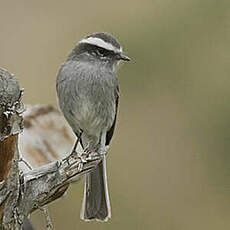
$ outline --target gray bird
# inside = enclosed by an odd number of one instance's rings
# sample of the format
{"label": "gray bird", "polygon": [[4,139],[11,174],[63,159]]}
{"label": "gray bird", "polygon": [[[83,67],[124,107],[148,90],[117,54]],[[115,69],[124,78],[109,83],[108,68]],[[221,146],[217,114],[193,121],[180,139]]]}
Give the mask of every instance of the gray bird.
{"label": "gray bird", "polygon": [[[113,135],[116,119],[119,95],[118,81],[116,75],[116,68],[120,60],[129,61],[130,59],[122,53],[122,49],[118,41],[111,35],[107,33],[94,33],[79,41],[67,58],[66,62],[61,67],[57,76],[56,86],[59,103],[60,108],[69,124],[78,138],[74,148],[75,149],[79,140],[83,149],[87,149],[87,152],[95,152],[101,154],[105,154],[111,139]],[[85,220],[95,220],[106,221],[111,217],[111,213],[106,173],[105,155],[103,161],[92,171],[86,175],[83,201],[82,205],[81,218]]]}

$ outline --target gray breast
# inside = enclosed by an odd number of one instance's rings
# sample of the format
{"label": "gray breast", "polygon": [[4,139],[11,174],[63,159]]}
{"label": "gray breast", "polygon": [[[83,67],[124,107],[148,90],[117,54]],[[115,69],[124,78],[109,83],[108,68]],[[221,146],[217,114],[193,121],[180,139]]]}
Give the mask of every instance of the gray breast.
{"label": "gray breast", "polygon": [[115,74],[111,69],[104,66],[86,63],[86,62],[69,61],[62,66],[57,77],[57,91],[61,110],[72,128],[76,133],[80,129],[86,132],[90,135],[94,135],[94,133],[102,132],[102,130],[109,130],[113,123],[115,116],[116,104],[115,106],[117,84],[117,80]]}

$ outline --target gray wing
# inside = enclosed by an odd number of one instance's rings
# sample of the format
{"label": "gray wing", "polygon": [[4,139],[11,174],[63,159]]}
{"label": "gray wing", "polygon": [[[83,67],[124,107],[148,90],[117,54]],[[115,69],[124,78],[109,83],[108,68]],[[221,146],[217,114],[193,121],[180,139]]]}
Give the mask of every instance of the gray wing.
{"label": "gray wing", "polygon": [[114,132],[116,121],[118,108],[119,100],[119,88],[118,85],[115,93],[116,95],[116,108],[114,121],[111,127],[107,133],[106,136],[106,145],[110,145],[109,144],[112,138]]}
{"label": "gray wing", "polygon": [[64,116],[76,135],[79,136],[81,132],[81,131],[78,126],[75,119],[75,115],[73,111],[73,103],[76,101],[73,99],[77,97],[77,92],[75,92],[75,85],[73,72],[75,74],[77,73],[73,71],[73,66],[70,62],[68,66],[67,67],[67,63],[64,63],[61,67],[57,75],[56,88],[58,98],[59,106]]}

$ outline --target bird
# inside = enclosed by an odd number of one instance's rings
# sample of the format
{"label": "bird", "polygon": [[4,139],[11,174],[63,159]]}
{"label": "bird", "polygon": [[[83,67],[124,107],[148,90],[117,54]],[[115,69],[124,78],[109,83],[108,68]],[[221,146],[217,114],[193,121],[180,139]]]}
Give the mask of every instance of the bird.
{"label": "bird", "polygon": [[76,147],[79,142],[84,151],[97,153],[103,155],[103,160],[91,171],[85,177],[84,191],[80,218],[86,221],[96,220],[97,221],[107,221],[111,216],[111,211],[109,195],[107,183],[106,164],[105,154],[108,150],[109,145],[114,132],[117,115],[119,96],[119,88],[117,76],[117,67],[121,61],[128,61],[131,59],[123,53],[121,45],[115,37],[106,32],[96,32],[85,37],[78,42],[68,56],[66,61],[61,66],[58,72],[56,82],[56,88],[59,106],[65,118],[71,127],[77,138],[74,148],[72,152],[76,151]]}

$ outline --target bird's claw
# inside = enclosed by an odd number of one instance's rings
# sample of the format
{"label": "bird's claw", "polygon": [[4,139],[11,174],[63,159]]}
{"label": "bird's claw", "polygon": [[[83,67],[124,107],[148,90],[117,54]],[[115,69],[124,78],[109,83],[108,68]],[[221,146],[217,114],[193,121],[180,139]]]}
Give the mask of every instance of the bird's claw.
{"label": "bird's claw", "polygon": [[99,154],[102,155],[106,155],[109,149],[109,145],[102,147],[99,149]]}
{"label": "bird's claw", "polygon": [[70,158],[73,157],[73,153],[71,153],[71,154],[63,159],[64,162],[67,162],[68,165],[70,165]]}

